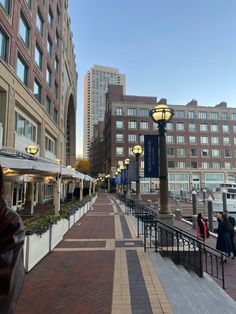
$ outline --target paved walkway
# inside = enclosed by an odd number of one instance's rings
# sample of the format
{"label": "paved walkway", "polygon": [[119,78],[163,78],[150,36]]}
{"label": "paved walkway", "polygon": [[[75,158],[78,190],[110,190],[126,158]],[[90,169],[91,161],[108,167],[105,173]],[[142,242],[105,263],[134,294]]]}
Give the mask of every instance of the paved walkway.
{"label": "paved walkway", "polygon": [[144,253],[141,240],[136,238],[135,229],[129,216],[124,215],[119,206],[106,194],[100,194],[93,206],[94,210],[90,211],[69,230],[60,244],[26,275],[23,289],[17,304],[14,314],[47,314],[51,313],[102,314],[110,313],[115,314],[122,313],[126,314],[173,313],[172,309],[148,254]]}

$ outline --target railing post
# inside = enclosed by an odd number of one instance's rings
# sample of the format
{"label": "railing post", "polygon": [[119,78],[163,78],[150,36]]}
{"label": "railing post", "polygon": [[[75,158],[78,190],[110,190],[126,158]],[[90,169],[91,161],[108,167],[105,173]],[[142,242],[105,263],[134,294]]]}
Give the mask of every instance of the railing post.
{"label": "railing post", "polygon": [[202,243],[199,243],[199,263],[200,269],[199,276],[202,277],[203,277],[203,273],[202,258]]}
{"label": "railing post", "polygon": [[179,242],[179,232],[176,233],[177,237],[177,264],[180,264],[180,257]]}
{"label": "railing post", "polygon": [[157,222],[154,222],[154,226],[155,236],[155,252],[157,252]]}
{"label": "railing post", "polygon": [[144,222],[144,252],[146,252],[146,222]]}

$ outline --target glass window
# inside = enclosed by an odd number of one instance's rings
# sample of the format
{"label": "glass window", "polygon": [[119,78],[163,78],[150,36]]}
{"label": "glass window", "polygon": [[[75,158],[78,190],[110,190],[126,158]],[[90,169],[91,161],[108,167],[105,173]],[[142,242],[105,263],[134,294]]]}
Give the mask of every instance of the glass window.
{"label": "glass window", "polygon": [[212,152],[212,157],[219,157],[220,155],[220,151],[217,149],[213,149]]}
{"label": "glass window", "polygon": [[128,108],[127,111],[127,115],[130,116],[136,116],[137,115],[137,111],[136,108]]}
{"label": "glass window", "polygon": [[37,11],[36,24],[38,29],[41,35],[43,36],[44,26],[44,22],[41,14],[39,10]]}
{"label": "glass window", "polygon": [[140,109],[139,111],[139,115],[143,117],[148,117],[149,115],[149,110],[147,109]]}
{"label": "glass window", "polygon": [[36,138],[36,128],[33,124],[20,114],[17,112],[15,112],[15,130],[18,135],[23,136],[35,142]]}
{"label": "glass window", "polygon": [[196,136],[189,136],[189,143],[191,144],[195,144],[196,142]]}
{"label": "glass window", "polygon": [[46,111],[50,116],[51,114],[51,101],[49,97],[47,95],[46,100]]}
{"label": "glass window", "polygon": [[211,137],[211,144],[219,144],[219,138],[217,137]]}
{"label": "glass window", "polygon": [[137,140],[137,135],[135,134],[129,134],[128,137],[128,141],[131,142],[136,142]]}
{"label": "glass window", "polygon": [[176,110],[175,115],[176,113],[176,118],[184,118],[185,116],[185,112],[181,110]]}
{"label": "glass window", "polygon": [[223,137],[223,144],[225,145],[229,145],[230,143],[230,138],[228,137]]}
{"label": "glass window", "polygon": [[121,107],[117,107],[116,110],[116,115],[123,115],[123,108]]}
{"label": "glass window", "polygon": [[8,47],[9,39],[8,37],[2,29],[0,27],[0,58],[1,58],[5,61],[7,61],[8,57]]}
{"label": "glass window", "polygon": [[209,163],[207,162],[202,162],[202,168],[204,169],[208,169],[209,167]]}
{"label": "glass window", "polygon": [[51,28],[53,27],[53,15],[50,7],[49,6],[48,17],[48,22]]}
{"label": "glass window", "polygon": [[175,165],[174,161],[170,160],[168,160],[168,168],[174,168],[175,166]]}
{"label": "glass window", "polygon": [[58,111],[54,106],[53,119],[55,123],[58,123]]}
{"label": "glass window", "polygon": [[123,128],[123,121],[118,121],[120,120],[116,121],[116,128]]}
{"label": "glass window", "polygon": [[34,95],[36,99],[40,102],[41,102],[42,91],[42,87],[36,78],[34,81]]}
{"label": "glass window", "polygon": [[55,80],[54,87],[54,94],[56,99],[58,100],[59,96],[59,94],[58,85],[56,81]]}
{"label": "glass window", "polygon": [[216,124],[211,124],[211,131],[214,132],[218,132],[218,125]]}
{"label": "glass window", "polygon": [[148,129],[149,126],[147,121],[141,121],[140,124],[140,129]]}
{"label": "glass window", "polygon": [[193,148],[191,148],[190,151],[190,156],[197,156],[197,149]]}
{"label": "glass window", "polygon": [[180,131],[184,131],[184,124],[182,123],[178,123],[180,122],[176,123],[176,130]]}
{"label": "glass window", "polygon": [[42,70],[42,62],[43,54],[38,44],[36,42],[35,51],[35,63],[36,63],[40,70]]}
{"label": "glass window", "polygon": [[167,155],[172,156],[174,156],[174,148],[167,148]]}
{"label": "glass window", "polygon": [[187,166],[186,165],[184,161],[178,161],[177,163],[177,167],[183,169]]}
{"label": "glass window", "polygon": [[51,86],[52,74],[52,73],[48,65],[46,71],[46,81],[49,86]]}
{"label": "glass window", "polygon": [[194,169],[198,168],[198,165],[196,161],[191,161],[191,168],[196,168]]}
{"label": "glass window", "polygon": [[51,37],[48,37],[47,44],[47,50],[48,54],[52,57],[52,42],[50,38]]}
{"label": "glass window", "polygon": [[22,13],[20,14],[19,29],[19,33],[21,38],[26,46],[27,47],[29,47],[29,39],[30,29],[29,25],[26,20]]}
{"label": "glass window", "polygon": [[222,131],[225,132],[229,132],[229,125],[222,125]]}
{"label": "glass window", "polygon": [[137,122],[135,121],[128,121],[128,127],[129,129],[133,129],[137,128]]}
{"label": "glass window", "polygon": [[201,119],[207,119],[207,112],[199,112],[198,114],[198,118]]}
{"label": "glass window", "polygon": [[229,149],[224,149],[224,156],[227,157],[231,157],[231,150]]}
{"label": "glass window", "polygon": [[0,0],[0,4],[4,9],[7,14],[10,14],[10,0]]}
{"label": "glass window", "polygon": [[220,162],[212,162],[212,168],[215,169],[220,169],[221,167]]}
{"label": "glass window", "polygon": [[28,67],[24,60],[18,55],[17,60],[16,71],[17,75],[24,84],[27,85],[28,77]]}
{"label": "glass window", "polygon": [[116,133],[116,142],[123,142],[124,140],[124,135],[120,133]]}
{"label": "glass window", "polygon": [[144,135],[140,135],[139,138],[141,143],[142,142],[143,144],[144,140]]}
{"label": "glass window", "polygon": [[185,156],[185,149],[181,148],[177,148],[176,150],[177,154],[177,156]]}
{"label": "glass window", "polygon": [[202,155],[203,157],[207,157],[209,154],[209,153],[208,149],[202,149]]}
{"label": "glass window", "polygon": [[185,141],[185,137],[183,136],[177,136],[177,143],[184,143]]}
{"label": "glass window", "polygon": [[232,113],[231,119],[234,120],[236,120],[236,113]]}
{"label": "glass window", "polygon": [[32,9],[32,0],[25,0],[25,1],[27,5],[30,10]]}
{"label": "glass window", "polygon": [[173,143],[173,137],[174,136],[168,135],[166,137],[166,142],[169,143]]}
{"label": "glass window", "polygon": [[[173,122],[168,122],[166,125],[166,129],[169,130],[173,130]],[[156,123],[153,124],[158,128],[158,124]]]}
{"label": "glass window", "polygon": [[213,120],[218,120],[218,113],[216,112],[210,112],[210,119]]}
{"label": "glass window", "polygon": [[203,144],[208,144],[208,137],[200,137],[200,143]]}
{"label": "glass window", "polygon": [[117,156],[122,155],[124,155],[124,148],[122,147],[116,147],[116,154]]}
{"label": "glass window", "polygon": [[223,120],[227,120],[227,113],[221,113],[221,119]]}
{"label": "glass window", "polygon": [[236,125],[233,125],[233,131],[235,134],[236,130]]}
{"label": "glass window", "polygon": [[50,137],[45,136],[45,150],[50,152],[54,154],[54,150],[55,142],[49,138]]}
{"label": "glass window", "polygon": [[189,111],[188,113],[188,117],[191,119],[195,118],[195,112],[193,111]]}
{"label": "glass window", "polygon": [[229,162],[225,162],[224,165],[225,169],[231,169],[231,163]]}
{"label": "glass window", "polygon": [[189,131],[196,131],[196,125],[194,123],[190,123],[189,126]]}
{"label": "glass window", "polygon": [[208,125],[204,123],[203,125],[201,122],[200,127],[200,131],[208,131]]}

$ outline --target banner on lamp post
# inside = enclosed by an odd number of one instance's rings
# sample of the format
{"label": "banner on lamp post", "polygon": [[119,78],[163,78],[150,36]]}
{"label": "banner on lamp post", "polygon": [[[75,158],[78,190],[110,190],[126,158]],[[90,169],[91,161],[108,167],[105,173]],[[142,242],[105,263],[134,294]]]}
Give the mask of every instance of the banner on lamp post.
{"label": "banner on lamp post", "polygon": [[144,135],[144,177],[149,178],[155,178],[159,177],[159,160],[158,155],[159,157],[158,144],[158,135]]}
{"label": "banner on lamp post", "polygon": [[126,169],[122,169],[121,172],[121,183],[123,184],[127,184],[126,175]]}
{"label": "banner on lamp post", "polygon": [[135,181],[136,181],[136,160],[130,160],[128,172],[128,182]]}

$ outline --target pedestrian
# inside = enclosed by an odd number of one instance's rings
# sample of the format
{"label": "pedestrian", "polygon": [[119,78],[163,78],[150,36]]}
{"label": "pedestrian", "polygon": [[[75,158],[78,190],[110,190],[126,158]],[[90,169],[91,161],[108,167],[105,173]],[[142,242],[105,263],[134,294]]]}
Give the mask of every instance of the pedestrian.
{"label": "pedestrian", "polygon": [[[226,213],[221,214],[218,214],[217,221],[218,219],[218,227],[217,232],[218,230],[218,236],[216,244],[216,249],[230,256],[230,253],[232,250],[231,242],[229,233],[228,229],[228,225],[229,223],[227,219]],[[224,255],[223,262],[227,262],[227,260]]]}
{"label": "pedestrian", "polygon": [[198,225],[197,233],[197,237],[201,238],[204,242],[208,236],[209,238],[209,230],[207,225],[207,221],[203,218],[202,213],[198,213],[197,221]]}
{"label": "pedestrian", "polygon": [[227,210],[226,212],[225,211],[226,215],[226,216],[230,225],[230,227],[228,226],[231,243],[233,256],[232,255],[232,259],[234,259],[236,255],[235,238],[235,233],[234,229],[235,225],[235,218],[231,216],[229,216],[229,212]]}
{"label": "pedestrian", "polygon": [[0,314],[8,314],[12,313],[23,284],[24,277],[23,256],[23,251],[24,239],[25,235],[22,221],[18,214],[16,213],[8,207],[5,201],[4,185],[4,181],[3,172],[0,164]]}

